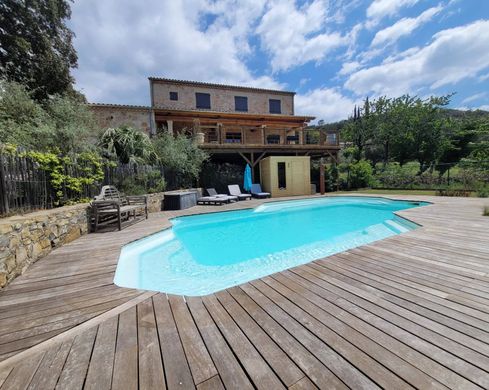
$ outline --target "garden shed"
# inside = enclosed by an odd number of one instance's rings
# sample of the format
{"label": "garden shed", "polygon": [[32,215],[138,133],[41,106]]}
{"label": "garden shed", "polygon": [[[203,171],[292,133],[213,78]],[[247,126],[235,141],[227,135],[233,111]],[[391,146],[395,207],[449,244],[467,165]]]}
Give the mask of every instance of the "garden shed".
{"label": "garden shed", "polygon": [[271,197],[280,197],[300,195],[310,195],[311,191],[310,170],[310,156],[270,156],[260,161],[260,174],[263,190],[271,193]]}

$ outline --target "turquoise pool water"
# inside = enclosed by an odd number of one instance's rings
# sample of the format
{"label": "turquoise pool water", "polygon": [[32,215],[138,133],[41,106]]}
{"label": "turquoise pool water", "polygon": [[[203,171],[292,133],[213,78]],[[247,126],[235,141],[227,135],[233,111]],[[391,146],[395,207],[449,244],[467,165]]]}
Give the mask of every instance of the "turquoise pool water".
{"label": "turquoise pool water", "polygon": [[120,286],[193,296],[205,295],[345,250],[414,229],[416,225],[394,215],[395,211],[416,207],[419,203],[389,200],[384,198],[332,197],[328,198],[273,202],[262,205],[254,209],[214,213],[176,218],[172,220],[173,227],[125,246],[121,252],[114,281]]}

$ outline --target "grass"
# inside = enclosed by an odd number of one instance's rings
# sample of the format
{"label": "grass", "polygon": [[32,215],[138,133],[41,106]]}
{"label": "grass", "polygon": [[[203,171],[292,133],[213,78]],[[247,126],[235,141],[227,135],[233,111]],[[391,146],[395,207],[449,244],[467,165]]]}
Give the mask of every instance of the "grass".
{"label": "grass", "polygon": [[405,190],[401,189],[397,190],[385,189],[359,189],[361,190],[347,191],[341,191],[341,193],[350,193],[354,192],[356,193],[375,194],[408,195],[416,195],[435,196],[437,191],[431,190]]}

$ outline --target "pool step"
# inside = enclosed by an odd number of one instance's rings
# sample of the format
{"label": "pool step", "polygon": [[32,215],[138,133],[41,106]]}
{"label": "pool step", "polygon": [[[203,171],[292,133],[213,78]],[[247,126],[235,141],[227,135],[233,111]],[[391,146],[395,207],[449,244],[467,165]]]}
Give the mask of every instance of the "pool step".
{"label": "pool step", "polygon": [[383,222],[386,225],[390,228],[395,230],[396,232],[401,233],[407,232],[411,230],[400,222],[395,220],[387,220]]}

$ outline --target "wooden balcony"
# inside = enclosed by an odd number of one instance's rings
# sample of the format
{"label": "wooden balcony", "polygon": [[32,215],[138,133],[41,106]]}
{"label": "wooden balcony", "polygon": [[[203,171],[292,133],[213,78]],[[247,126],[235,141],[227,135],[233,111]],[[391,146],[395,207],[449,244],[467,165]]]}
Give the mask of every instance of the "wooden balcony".
{"label": "wooden balcony", "polygon": [[204,129],[200,144],[201,148],[217,153],[223,153],[237,151],[260,151],[301,152],[319,152],[329,150],[340,150],[339,139],[337,132],[308,131],[301,129],[236,129],[238,130],[223,129],[220,133],[216,130]]}

